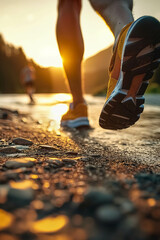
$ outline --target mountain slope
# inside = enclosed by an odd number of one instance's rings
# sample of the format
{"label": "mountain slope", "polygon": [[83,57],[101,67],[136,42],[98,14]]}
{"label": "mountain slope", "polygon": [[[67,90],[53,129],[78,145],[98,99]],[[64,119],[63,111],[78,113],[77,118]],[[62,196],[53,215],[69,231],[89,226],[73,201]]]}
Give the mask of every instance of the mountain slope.
{"label": "mountain slope", "polygon": [[84,88],[86,93],[95,94],[99,92],[104,89],[106,89],[108,80],[108,72],[110,61],[112,54],[112,47],[108,47],[110,48],[105,49],[84,61],[83,66],[83,70]]}
{"label": "mountain slope", "polygon": [[108,47],[108,48],[101,51],[90,57],[83,62],[83,68],[84,72],[97,71],[97,69],[100,70],[100,69],[104,69],[108,68],[110,61],[112,53],[112,46]]}

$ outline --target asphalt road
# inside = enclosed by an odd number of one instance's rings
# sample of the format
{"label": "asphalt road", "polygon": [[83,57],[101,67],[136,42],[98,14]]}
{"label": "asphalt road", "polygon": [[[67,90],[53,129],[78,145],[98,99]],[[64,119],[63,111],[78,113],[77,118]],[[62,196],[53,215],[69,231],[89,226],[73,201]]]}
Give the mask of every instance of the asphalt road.
{"label": "asphalt road", "polygon": [[[160,171],[160,94],[147,94],[145,97],[145,107],[140,119],[135,125],[125,130],[117,131],[105,130],[99,127],[98,120],[100,112],[105,100],[105,97],[95,97],[88,95],[86,97],[89,109],[89,117],[92,128],[92,130],[87,133],[87,137],[88,136],[94,139],[93,140],[97,141],[105,147],[109,147],[114,153],[114,150],[119,151],[121,155],[127,156],[142,164],[146,164],[152,167],[155,172]],[[67,110],[67,104],[69,100],[69,96],[65,94],[66,95],[50,94],[40,94],[35,96],[37,104],[33,106],[28,105],[28,100],[26,95],[10,95],[0,95],[0,107],[4,107],[9,108],[16,109],[21,112],[29,113],[32,117],[40,122],[46,128],[50,130],[54,130],[59,132],[59,123],[61,115]]]}

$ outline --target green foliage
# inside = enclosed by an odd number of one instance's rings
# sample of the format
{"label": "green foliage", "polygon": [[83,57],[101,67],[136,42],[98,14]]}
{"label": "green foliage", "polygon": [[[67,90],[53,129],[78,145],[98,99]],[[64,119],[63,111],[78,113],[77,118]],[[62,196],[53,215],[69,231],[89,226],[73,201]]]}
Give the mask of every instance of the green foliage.
{"label": "green foliage", "polygon": [[159,95],[160,91],[160,84],[156,83],[151,83],[148,87],[146,93],[158,93]]}
{"label": "green foliage", "polygon": [[[21,85],[20,80],[20,75],[22,68],[26,66],[28,60],[24,53],[22,48],[21,47],[17,48],[10,44],[6,43],[2,35],[0,33],[0,93],[20,93],[24,92],[23,86]],[[49,69],[45,68],[42,68],[38,65],[32,61],[34,68],[35,66],[36,72],[36,92],[52,92],[52,80]]]}
{"label": "green foliage", "polygon": [[150,83],[147,89],[146,93],[160,93],[160,65],[157,70],[155,72],[151,80],[150,79]]}
{"label": "green foliage", "polygon": [[157,83],[160,87],[160,64],[157,70],[156,70],[152,78],[152,81],[150,82]]}

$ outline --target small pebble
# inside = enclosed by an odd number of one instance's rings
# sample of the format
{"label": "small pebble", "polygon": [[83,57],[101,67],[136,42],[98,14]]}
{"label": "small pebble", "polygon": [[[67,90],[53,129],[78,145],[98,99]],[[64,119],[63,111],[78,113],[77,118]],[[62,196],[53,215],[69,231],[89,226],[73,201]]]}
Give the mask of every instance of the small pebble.
{"label": "small pebble", "polygon": [[59,167],[63,167],[64,165],[64,163],[57,158],[51,158],[48,160],[46,161],[54,167],[58,168]]}
{"label": "small pebble", "polygon": [[139,224],[139,217],[135,215],[134,216],[130,215],[129,214],[123,222],[121,222],[120,229],[122,232],[130,234],[131,232],[132,231],[137,229]]}
{"label": "small pebble", "polygon": [[99,154],[90,154],[90,157],[94,157],[98,158],[102,156]]}
{"label": "small pebble", "polygon": [[21,145],[16,145],[15,148],[19,150],[24,150],[29,149],[29,146]]}
{"label": "small pebble", "polygon": [[8,119],[9,117],[9,116],[7,112],[4,112],[1,117],[3,119]]}
{"label": "small pebble", "polygon": [[22,189],[10,188],[8,192],[8,201],[15,205],[21,205],[19,206],[23,205],[28,204],[33,200],[34,194],[34,190],[32,188]]}
{"label": "small pebble", "polygon": [[88,162],[89,161],[89,157],[82,157],[78,160],[85,162]]}
{"label": "small pebble", "polygon": [[109,193],[99,189],[97,189],[92,188],[88,190],[84,196],[84,200],[81,204],[82,208],[85,207],[93,208],[97,208],[99,206],[103,204],[109,204],[113,202],[113,195]]}
{"label": "small pebble", "polygon": [[12,140],[12,144],[13,143],[17,145],[25,145],[29,146],[33,144],[33,142],[27,139],[23,138],[15,138]]}
{"label": "small pebble", "polygon": [[78,155],[78,153],[77,152],[69,151],[67,152],[66,153],[66,154],[71,155]]}
{"label": "small pebble", "polygon": [[0,153],[2,153],[11,154],[21,152],[15,147],[4,147],[6,148],[2,148],[0,149]]}
{"label": "small pebble", "polygon": [[62,158],[62,162],[68,164],[74,165],[78,162],[76,160],[68,158],[64,158],[63,160]]}
{"label": "small pebble", "polygon": [[20,174],[24,173],[25,171],[25,169],[21,168],[19,169],[12,170],[8,170],[5,172],[5,176],[8,178],[6,179],[16,179],[19,175]]}
{"label": "small pebble", "polygon": [[40,149],[45,150],[50,150],[48,151],[54,150],[52,151],[58,150],[58,149],[52,146],[46,145],[39,145]]}
{"label": "small pebble", "polygon": [[96,166],[89,164],[84,167],[88,170],[92,170],[90,171],[95,170],[98,168]]}
{"label": "small pebble", "polygon": [[123,202],[122,203],[120,207],[122,213],[125,214],[133,213],[135,210],[136,209],[133,203],[127,200],[126,200]]}
{"label": "small pebble", "polygon": [[24,167],[31,167],[35,165],[35,159],[33,158],[29,158],[25,157],[27,158],[21,158],[13,159],[6,161],[5,166],[8,168],[14,169]]}
{"label": "small pebble", "polygon": [[14,153],[12,154],[6,154],[7,157],[13,157],[11,158],[20,157],[25,157],[27,155],[24,153]]}
{"label": "small pebble", "polygon": [[100,206],[96,211],[96,216],[97,220],[98,220],[103,223],[114,224],[118,223],[122,217],[122,215],[120,211],[115,207],[111,205],[110,206],[102,205],[104,206]]}

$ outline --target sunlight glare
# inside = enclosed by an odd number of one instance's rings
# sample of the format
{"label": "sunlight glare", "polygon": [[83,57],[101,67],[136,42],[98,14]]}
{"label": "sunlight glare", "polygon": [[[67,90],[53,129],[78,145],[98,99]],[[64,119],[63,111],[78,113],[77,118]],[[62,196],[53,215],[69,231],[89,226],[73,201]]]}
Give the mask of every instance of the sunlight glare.
{"label": "sunlight glare", "polygon": [[62,61],[62,60],[58,51],[58,50],[57,48],[55,52],[55,48],[54,50],[53,46],[44,46],[43,49],[40,45],[39,50],[36,55],[34,59],[36,59],[34,60],[42,66],[45,67],[53,66],[54,67],[61,67],[63,66]]}
{"label": "sunlight glare", "polygon": [[156,205],[156,203],[155,199],[151,198],[147,200],[149,206],[152,207]]}
{"label": "sunlight glare", "polygon": [[33,181],[29,180],[23,180],[25,181],[14,182],[16,181],[11,181],[10,184],[11,187],[17,189],[22,189],[20,190],[24,189],[27,189],[32,187],[33,183]]}
{"label": "sunlight glare", "polygon": [[63,102],[67,101],[67,102],[72,100],[72,98],[71,94],[59,93],[61,94],[54,94],[53,99],[54,100],[59,102]]}
{"label": "sunlight glare", "polygon": [[57,134],[58,135],[60,135],[59,128],[60,130],[60,122],[62,115],[66,113],[68,109],[68,105],[66,104],[57,104],[52,107],[51,108],[50,112],[49,117],[51,120],[48,127],[48,131],[50,131],[50,132],[54,130]]}
{"label": "sunlight glare", "polygon": [[67,112],[68,108],[68,105],[66,104],[57,104],[51,108],[50,114],[49,118],[56,121],[58,123],[59,123],[61,118],[63,114]]}
{"label": "sunlight glare", "polygon": [[68,218],[66,216],[62,215],[55,217],[47,217],[41,220],[39,220],[33,223],[32,227],[32,231],[34,232],[45,233],[49,233],[56,232],[62,229],[68,222]]}
{"label": "sunlight glare", "polygon": [[0,220],[1,218],[0,225],[0,230],[4,229],[8,227],[12,224],[13,220],[13,216],[9,213],[1,209],[0,210]]}

